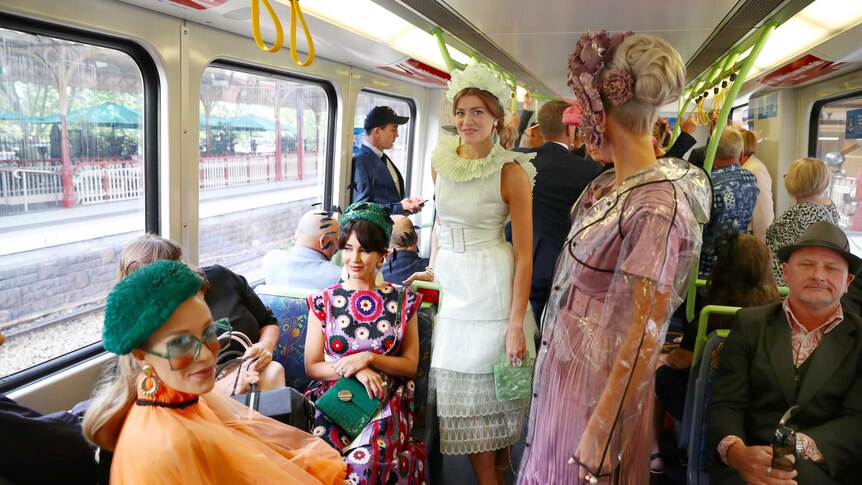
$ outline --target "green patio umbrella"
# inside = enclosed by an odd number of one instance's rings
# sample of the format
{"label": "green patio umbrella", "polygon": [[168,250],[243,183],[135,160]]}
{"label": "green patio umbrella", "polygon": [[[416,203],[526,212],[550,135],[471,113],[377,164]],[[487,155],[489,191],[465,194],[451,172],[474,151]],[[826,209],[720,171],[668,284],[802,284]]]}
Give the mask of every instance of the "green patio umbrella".
{"label": "green patio umbrella", "polygon": [[[81,122],[99,126],[108,126],[116,128],[138,128],[142,117],[137,111],[116,103],[110,102],[106,102],[95,106],[72,111],[67,114],[67,122]],[[44,123],[60,123],[60,114],[55,114],[50,116],[42,118],[39,122]]]}

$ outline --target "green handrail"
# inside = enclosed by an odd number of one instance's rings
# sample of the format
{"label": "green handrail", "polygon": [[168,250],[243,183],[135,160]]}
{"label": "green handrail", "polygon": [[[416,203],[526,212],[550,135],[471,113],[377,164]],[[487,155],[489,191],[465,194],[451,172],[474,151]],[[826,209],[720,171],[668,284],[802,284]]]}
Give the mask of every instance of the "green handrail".
{"label": "green handrail", "polygon": [[694,368],[700,361],[700,357],[707,340],[706,332],[710,315],[726,315],[733,316],[742,307],[737,307],[713,305],[707,305],[701,310],[700,317],[698,322],[697,335],[693,352],[692,365]]}
{"label": "green handrail", "polygon": [[449,72],[456,70],[462,70],[467,66],[452,59],[450,55],[447,47],[443,38],[443,32],[439,27],[431,30],[431,34],[437,42],[440,51]]}
{"label": "green handrail", "polygon": [[[437,313],[439,312],[442,307],[443,295],[442,289],[437,281],[431,282],[420,280],[415,280],[410,284],[411,288],[415,290],[420,288],[434,290],[438,291]],[[424,308],[432,304],[427,305],[423,302],[422,307]]]}
{"label": "green handrail", "polygon": [[[764,27],[750,54],[745,59],[738,74],[738,81],[731,86],[717,120],[715,129],[708,145],[703,168],[709,174],[711,170],[718,143],[722,133],[734,101],[740,90],[750,70],[766,43],[770,35],[779,24],[771,19]],[[695,285],[693,280],[690,286],[686,303],[686,316],[689,322],[694,320],[694,301]],[[699,260],[695,260],[693,275],[696,275],[699,265]]]}

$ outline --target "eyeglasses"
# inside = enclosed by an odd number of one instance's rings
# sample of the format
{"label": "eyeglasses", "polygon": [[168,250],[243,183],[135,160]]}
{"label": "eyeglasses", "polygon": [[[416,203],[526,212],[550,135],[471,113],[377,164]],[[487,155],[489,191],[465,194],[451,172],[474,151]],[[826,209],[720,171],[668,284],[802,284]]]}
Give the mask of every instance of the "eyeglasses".
{"label": "eyeglasses", "polygon": [[168,360],[171,370],[180,370],[186,368],[196,361],[199,356],[202,343],[216,355],[231,342],[231,328],[229,319],[224,318],[214,322],[205,329],[201,338],[191,335],[183,335],[172,339],[166,343],[167,353],[161,353],[141,348],[145,352]]}

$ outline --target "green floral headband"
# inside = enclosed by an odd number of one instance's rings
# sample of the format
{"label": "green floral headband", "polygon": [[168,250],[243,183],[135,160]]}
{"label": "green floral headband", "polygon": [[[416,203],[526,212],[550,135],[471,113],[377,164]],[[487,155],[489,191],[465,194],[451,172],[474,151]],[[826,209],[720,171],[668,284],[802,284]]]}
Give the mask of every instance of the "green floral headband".
{"label": "green floral headband", "polygon": [[376,225],[382,229],[388,242],[391,237],[393,226],[390,216],[389,211],[377,204],[369,202],[356,202],[348,207],[341,218],[340,223],[342,229],[349,221],[360,220],[366,220]]}

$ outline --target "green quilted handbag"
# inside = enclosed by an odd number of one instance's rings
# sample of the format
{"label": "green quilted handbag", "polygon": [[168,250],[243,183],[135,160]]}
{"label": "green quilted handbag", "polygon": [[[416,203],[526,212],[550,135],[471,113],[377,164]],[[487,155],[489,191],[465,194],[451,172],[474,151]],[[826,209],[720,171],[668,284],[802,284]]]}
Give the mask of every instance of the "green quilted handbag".
{"label": "green quilted handbag", "polygon": [[316,401],[316,407],[332,421],[340,427],[352,438],[358,436],[374,416],[381,404],[380,399],[370,399],[364,386],[355,377],[342,378]]}
{"label": "green quilted handbag", "polygon": [[529,398],[532,390],[532,376],[535,359],[523,360],[522,366],[512,366],[505,362],[495,364],[493,368],[494,373],[496,397],[500,401]]}

